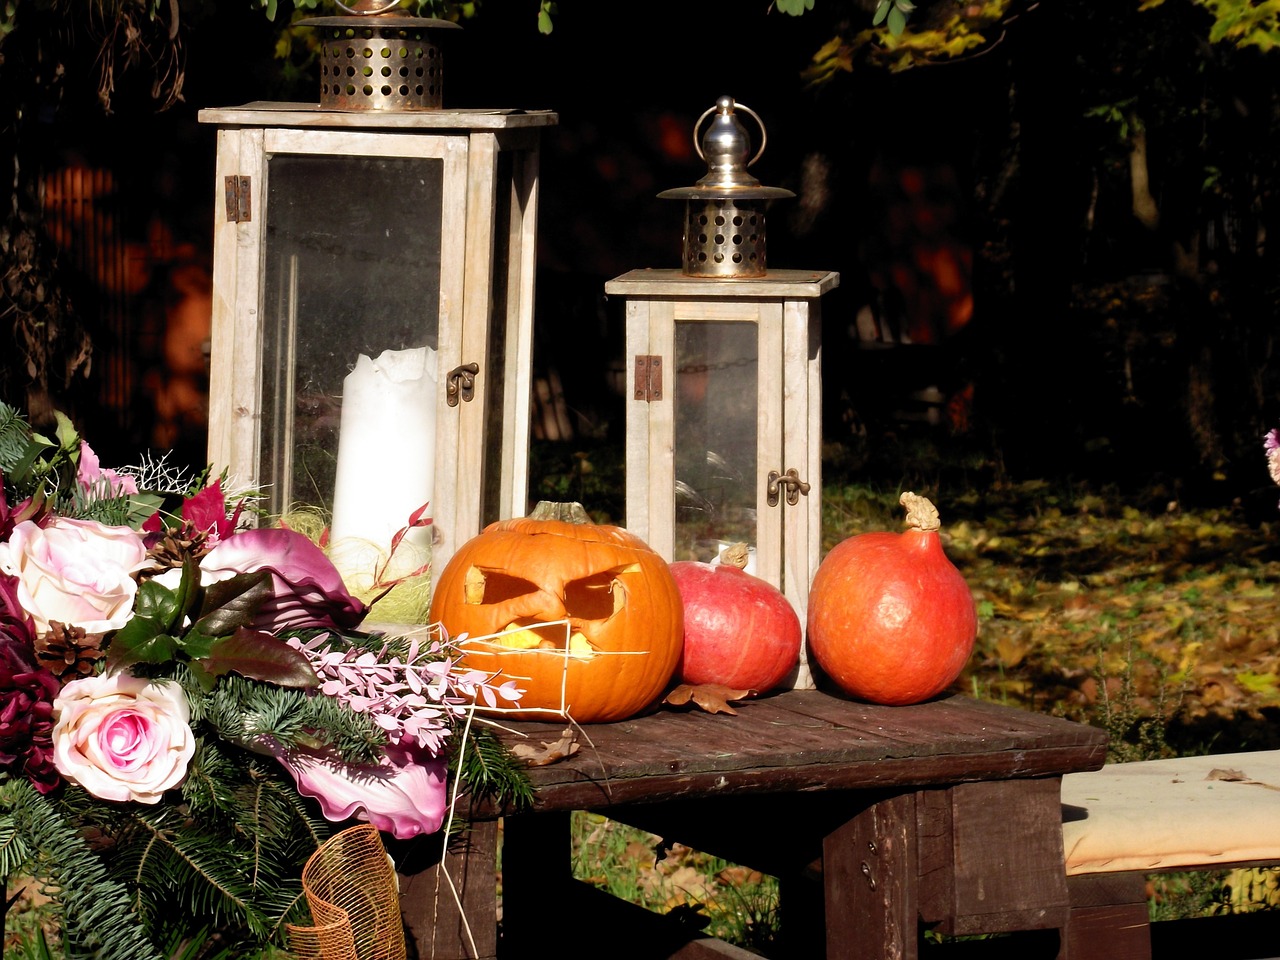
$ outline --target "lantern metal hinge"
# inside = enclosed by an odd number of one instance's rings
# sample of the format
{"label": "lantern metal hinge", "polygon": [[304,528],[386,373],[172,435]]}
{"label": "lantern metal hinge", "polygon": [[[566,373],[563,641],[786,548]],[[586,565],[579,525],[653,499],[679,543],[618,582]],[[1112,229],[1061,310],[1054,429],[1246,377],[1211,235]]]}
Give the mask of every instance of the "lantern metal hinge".
{"label": "lantern metal hinge", "polygon": [[786,502],[790,505],[797,505],[801,495],[808,495],[810,488],[810,484],[800,479],[796,469],[792,468],[781,474],[777,471],[770,471],[767,476],[768,482],[766,493],[768,506],[777,506],[780,498],[780,491],[781,487],[786,487]]}
{"label": "lantern metal hinge", "polygon": [[233,175],[224,178],[224,184],[227,221],[236,223],[251,222],[251,177],[247,176]]}
{"label": "lantern metal hinge", "polygon": [[648,402],[662,401],[663,394],[662,357],[655,355],[635,355],[635,376],[634,399],[639,401]]}
{"label": "lantern metal hinge", "polygon": [[450,371],[446,379],[446,401],[449,406],[457,406],[460,401],[469,402],[473,399],[475,378],[479,371],[479,363],[471,362],[459,366]]}

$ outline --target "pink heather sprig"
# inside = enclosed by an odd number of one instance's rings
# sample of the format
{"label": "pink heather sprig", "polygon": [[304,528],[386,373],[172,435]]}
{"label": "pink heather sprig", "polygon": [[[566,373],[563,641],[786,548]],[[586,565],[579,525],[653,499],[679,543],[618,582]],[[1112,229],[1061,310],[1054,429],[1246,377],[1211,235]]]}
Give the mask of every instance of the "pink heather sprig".
{"label": "pink heather sprig", "polygon": [[1272,429],[1264,436],[1264,448],[1270,477],[1276,484],[1280,484],[1280,430]]}
{"label": "pink heather sprig", "polygon": [[291,637],[289,644],[307,655],[321,682],[320,695],[334,697],[354,712],[368,714],[385,733],[391,745],[415,745],[437,756],[442,750],[452,720],[465,718],[469,705],[479,699],[490,707],[496,707],[499,699],[516,703],[523,693],[511,679],[497,686],[488,672],[460,668],[448,645],[436,635],[424,645],[419,637],[409,637],[404,659],[392,652],[389,643],[378,650],[347,648],[328,649],[330,634],[322,634],[307,642]]}

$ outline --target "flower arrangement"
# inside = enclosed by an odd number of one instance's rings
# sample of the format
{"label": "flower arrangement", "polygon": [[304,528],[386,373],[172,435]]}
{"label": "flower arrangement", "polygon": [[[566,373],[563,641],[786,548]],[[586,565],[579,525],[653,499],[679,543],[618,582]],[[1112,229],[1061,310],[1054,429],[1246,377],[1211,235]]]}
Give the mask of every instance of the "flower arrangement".
{"label": "flower arrangement", "polygon": [[38,878],[61,907],[64,955],[142,960],[161,957],[164,945],[216,930],[221,946],[246,949],[282,942],[287,924],[307,921],[300,876],[307,858],[343,823],[359,819],[400,840],[448,831],[451,793],[461,788],[519,805],[530,797],[520,766],[485,727],[470,723],[472,704],[519,700],[514,684],[458,666],[453,643],[436,625],[393,633],[361,630],[368,606],[349,592],[322,549],[303,534],[283,527],[244,529],[247,499],[227,498],[224,477],[188,476],[159,460],[134,469],[106,469],[64,416],[51,439],[34,432],[18,411],[0,403],[0,875]]}

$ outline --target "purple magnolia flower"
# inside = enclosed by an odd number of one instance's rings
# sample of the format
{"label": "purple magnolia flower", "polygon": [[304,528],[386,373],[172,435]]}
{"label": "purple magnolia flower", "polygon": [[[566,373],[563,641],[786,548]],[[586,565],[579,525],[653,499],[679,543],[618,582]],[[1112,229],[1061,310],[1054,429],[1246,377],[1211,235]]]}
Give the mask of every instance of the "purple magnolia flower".
{"label": "purple magnolia flower", "polygon": [[444,759],[423,751],[388,745],[379,764],[359,765],[343,763],[330,753],[303,749],[287,749],[272,740],[266,747],[292,774],[300,794],[318,799],[324,816],[331,821],[340,822],[353,818],[367,822],[400,840],[436,832],[442,826],[447,807],[446,765]]}
{"label": "purple magnolia flower", "polygon": [[239,532],[223,539],[203,557],[200,564],[204,581],[216,581],[240,574],[265,570],[271,574],[273,594],[259,610],[253,626],[267,632],[313,628],[339,630],[354,629],[365,616],[366,606],[348,592],[340,575],[323,551],[304,535],[288,529],[271,528]]}
{"label": "purple magnolia flower", "polygon": [[12,775],[26,776],[40,793],[48,793],[59,785],[60,778],[54,763],[53,730],[53,701],[59,690],[59,683],[53,674],[37,665],[33,651],[29,621],[25,624],[19,616],[10,616],[4,612],[14,594],[8,577],[0,577],[0,769]]}

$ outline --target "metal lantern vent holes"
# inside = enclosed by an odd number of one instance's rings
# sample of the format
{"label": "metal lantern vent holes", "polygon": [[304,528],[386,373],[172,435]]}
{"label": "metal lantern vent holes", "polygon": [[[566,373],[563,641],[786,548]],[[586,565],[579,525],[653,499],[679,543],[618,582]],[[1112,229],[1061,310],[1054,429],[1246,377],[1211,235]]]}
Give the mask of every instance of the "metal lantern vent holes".
{"label": "metal lantern vent holes", "polygon": [[442,20],[393,15],[339,4],[358,15],[310,18],[299,23],[321,28],[321,108],[346,111],[391,111],[440,109],[442,105],[443,57],[441,46],[432,39],[431,32],[441,29],[460,29],[457,24]]}
{"label": "metal lantern vent holes", "polygon": [[746,200],[736,203],[730,199],[709,200],[699,208],[693,200],[688,203],[683,255],[686,273],[692,275],[763,275],[766,271],[765,215],[758,205]]}
{"label": "metal lantern vent holes", "polygon": [[[767,274],[764,206],[767,200],[795,196],[791,190],[763,186],[746,170],[762,156],[767,138],[763,123],[754,111],[726,96],[721,96],[714,107],[704,112],[694,125],[694,143],[700,157],[708,163],[708,173],[693,186],[668,190],[657,195],[663,199],[686,199],[682,273],[696,277],[761,277]],[[762,144],[753,157],[746,129],[736,117],[738,110],[751,116],[760,128]],[[698,136],[703,123],[715,113],[701,141]]]}

